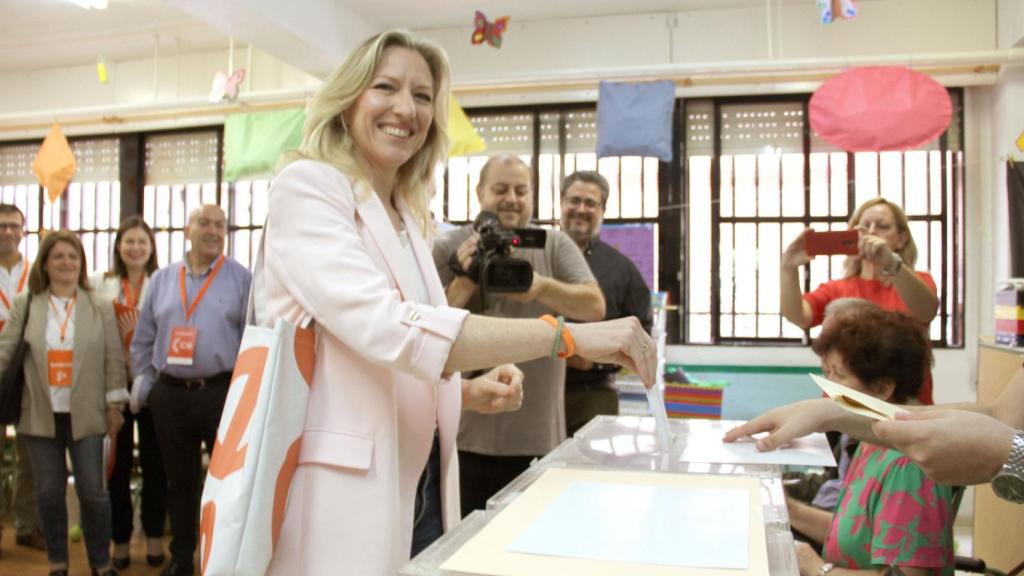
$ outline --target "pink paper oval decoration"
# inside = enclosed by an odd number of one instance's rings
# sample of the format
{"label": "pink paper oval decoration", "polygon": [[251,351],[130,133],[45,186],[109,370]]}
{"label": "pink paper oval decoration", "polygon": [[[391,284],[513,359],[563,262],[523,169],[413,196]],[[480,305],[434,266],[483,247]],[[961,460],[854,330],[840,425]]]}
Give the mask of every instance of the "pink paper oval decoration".
{"label": "pink paper oval decoration", "polygon": [[931,141],[943,133],[949,125],[952,114],[952,106],[947,90],[928,76],[900,66],[880,66],[855,68],[829,79],[813,94],[809,104],[809,116],[812,129],[824,140],[839,148],[849,151],[891,151],[913,149]]}

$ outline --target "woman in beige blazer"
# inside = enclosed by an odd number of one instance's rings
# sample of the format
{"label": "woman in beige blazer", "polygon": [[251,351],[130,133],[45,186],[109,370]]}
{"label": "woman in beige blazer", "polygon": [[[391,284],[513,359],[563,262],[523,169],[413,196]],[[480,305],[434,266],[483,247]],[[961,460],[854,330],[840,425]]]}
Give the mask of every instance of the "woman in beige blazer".
{"label": "woman in beige blazer", "polygon": [[[653,384],[656,361],[655,346],[636,318],[568,326],[556,320],[487,318],[449,307],[428,246],[431,227],[427,203],[436,165],[446,159],[450,69],[443,51],[404,32],[385,32],[365,42],[325,81],[310,105],[300,151],[273,180],[265,242],[266,320],[313,320],[317,335],[317,351],[300,454],[269,574],[392,576],[409,557],[413,534],[427,524],[451,527],[460,520],[456,436],[465,394],[458,373],[573,351],[594,361],[622,363],[636,369],[648,387]],[[440,481],[418,495],[417,485],[429,462]]]}
{"label": "woman in beige blazer", "polygon": [[115,575],[109,554],[111,524],[109,499],[104,485],[103,438],[108,434],[115,437],[123,422],[121,410],[128,398],[125,382],[125,364],[111,302],[95,296],[89,291],[84,250],[77,236],[65,230],[46,233],[29,276],[29,294],[16,297],[11,312],[9,329],[0,333],[0,370],[7,369],[27,319],[24,336],[29,348],[24,358],[25,386],[18,432],[26,441],[35,474],[37,505],[47,548],[51,576],[68,575],[68,517],[65,498],[67,480],[66,454],[70,454],[80,508],[87,555],[94,574]]}

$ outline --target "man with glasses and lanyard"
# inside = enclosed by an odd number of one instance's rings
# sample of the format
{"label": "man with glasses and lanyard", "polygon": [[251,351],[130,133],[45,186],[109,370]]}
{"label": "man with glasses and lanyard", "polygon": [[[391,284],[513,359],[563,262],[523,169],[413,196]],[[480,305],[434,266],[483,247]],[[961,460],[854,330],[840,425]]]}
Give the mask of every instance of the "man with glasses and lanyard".
{"label": "man with glasses and lanyard", "polygon": [[150,407],[168,478],[168,501],[172,528],[171,561],[162,574],[166,576],[189,576],[194,574],[193,558],[196,546],[201,476],[201,444],[205,443],[208,452],[212,452],[220,419],[245,325],[245,311],[252,274],[239,263],[223,254],[227,225],[225,213],[217,205],[204,205],[190,213],[185,233],[192,246],[183,261],[170,264],[152,275],[131,346],[132,369],[135,376],[132,403],[134,409],[146,405]]}
{"label": "man with glasses and lanyard", "polygon": [[[30,264],[20,253],[19,248],[24,235],[24,214],[17,206],[10,204],[0,204],[0,331],[6,323],[14,297],[25,290]],[[16,438],[15,449],[17,467],[15,472],[11,508],[13,512],[17,544],[41,550],[46,550],[45,540],[39,527],[36,504],[34,477],[26,449],[21,438]],[[0,453],[6,440],[6,428],[0,430]],[[7,507],[4,497],[0,493],[0,512],[5,511]]]}

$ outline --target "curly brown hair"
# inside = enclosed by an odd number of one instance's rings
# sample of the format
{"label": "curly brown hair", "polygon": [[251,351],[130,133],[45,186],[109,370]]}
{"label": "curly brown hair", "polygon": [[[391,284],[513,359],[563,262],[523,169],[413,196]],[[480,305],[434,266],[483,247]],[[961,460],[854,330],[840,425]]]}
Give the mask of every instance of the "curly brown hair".
{"label": "curly brown hair", "polygon": [[932,363],[931,348],[923,326],[904,313],[867,307],[837,316],[812,344],[812,349],[821,358],[834,351],[841,357],[848,370],[866,386],[874,390],[886,381],[891,381],[894,386],[890,402],[902,403],[916,396]]}

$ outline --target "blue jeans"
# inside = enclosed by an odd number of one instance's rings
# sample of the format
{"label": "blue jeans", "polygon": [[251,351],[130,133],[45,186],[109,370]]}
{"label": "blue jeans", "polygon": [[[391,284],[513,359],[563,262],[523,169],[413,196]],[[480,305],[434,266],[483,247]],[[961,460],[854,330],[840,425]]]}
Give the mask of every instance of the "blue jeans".
{"label": "blue jeans", "polygon": [[441,503],[441,482],[439,433],[435,430],[434,438],[431,451],[426,465],[418,483],[414,507],[414,521],[413,538],[411,548],[411,557],[414,557],[443,535],[443,515]]}
{"label": "blue jeans", "polygon": [[40,523],[46,540],[48,559],[51,565],[68,564],[68,515],[66,503],[67,476],[66,453],[70,453],[75,480],[75,488],[80,504],[81,524],[90,565],[97,569],[110,563],[109,548],[111,533],[111,515],[108,494],[103,482],[103,435],[89,436],[76,441],[72,439],[70,413],[54,414],[56,433],[54,438],[25,435],[35,475],[37,501]]}

